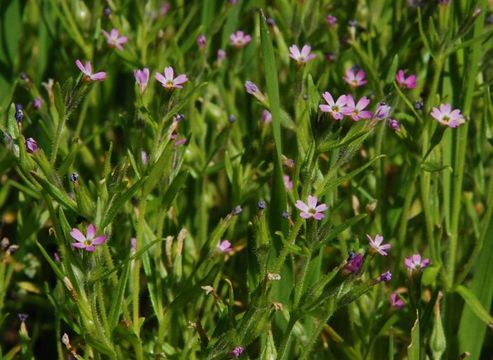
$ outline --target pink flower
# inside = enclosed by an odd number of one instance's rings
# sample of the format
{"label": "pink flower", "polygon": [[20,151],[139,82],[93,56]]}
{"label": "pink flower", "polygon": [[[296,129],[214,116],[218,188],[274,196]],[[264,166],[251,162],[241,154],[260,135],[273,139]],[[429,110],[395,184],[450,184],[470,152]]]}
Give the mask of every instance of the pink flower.
{"label": "pink flower", "polygon": [[91,223],[87,228],[87,234],[85,235],[79,230],[77,228],[73,228],[69,234],[78,242],[72,243],[73,247],[81,249],[84,249],[89,252],[93,252],[97,245],[101,245],[105,243],[107,239],[107,235],[102,235],[95,238],[96,232],[96,227]]}
{"label": "pink flower", "polygon": [[317,206],[318,199],[314,196],[310,195],[308,198],[307,204],[297,199],[295,206],[301,211],[300,216],[304,219],[314,218],[316,220],[322,220],[325,216],[323,212],[328,208],[326,204],[321,204]]}
{"label": "pink flower", "polygon": [[198,36],[197,40],[197,44],[200,50],[203,50],[205,47],[206,43],[206,39],[205,35],[202,35]]}
{"label": "pink flower", "polygon": [[350,274],[358,272],[361,268],[363,264],[364,258],[365,257],[361,254],[355,254],[354,252],[350,251],[348,259],[346,264],[343,269],[343,273]]}
{"label": "pink flower", "polygon": [[216,247],[219,252],[225,253],[229,253],[232,251],[232,247],[230,241],[226,240],[223,240],[219,242]]}
{"label": "pink flower", "polygon": [[103,33],[107,41],[107,43],[110,47],[114,47],[121,51],[123,50],[123,46],[122,45],[128,42],[128,38],[125,36],[119,36],[119,33],[117,29],[113,28],[110,33],[109,33],[104,30],[102,30]]}
{"label": "pink flower", "polygon": [[300,52],[299,48],[295,45],[293,45],[289,47],[290,56],[292,59],[296,60],[298,64],[303,64],[311,60],[317,56],[311,52],[311,47],[308,45],[304,45],[301,50]]}
{"label": "pink flower", "polygon": [[358,121],[360,119],[369,119],[372,115],[370,111],[363,111],[370,102],[368,98],[364,97],[361,98],[356,105],[354,100],[351,95],[347,95],[345,101],[346,99],[346,106],[343,111],[344,115],[351,116],[354,121]]}
{"label": "pink flower", "polygon": [[362,70],[356,67],[352,67],[354,68],[349,68],[346,72],[344,79],[350,86],[354,87],[358,87],[363,85],[367,83],[365,79],[366,73]]}
{"label": "pink flower", "polygon": [[220,62],[222,61],[226,58],[226,54],[225,50],[221,49],[220,48],[217,52],[217,61]]}
{"label": "pink flower", "polygon": [[261,118],[263,122],[263,123],[267,124],[272,122],[272,116],[270,112],[267,110],[265,109],[262,111]]}
{"label": "pink flower", "polygon": [[284,185],[287,191],[291,190],[293,188],[293,184],[289,176],[290,175],[283,175]]}
{"label": "pink flower", "polygon": [[409,257],[406,257],[404,261],[407,268],[410,272],[417,270],[417,271],[421,270],[425,268],[430,265],[430,261],[427,257],[427,259],[422,259],[420,254],[416,254]]}
{"label": "pink flower", "polygon": [[134,71],[134,75],[136,80],[136,82],[140,88],[141,94],[143,94],[148,84],[149,78],[149,69],[147,68],[141,69],[143,70],[138,69]]}
{"label": "pink flower", "polygon": [[327,91],[322,94],[324,99],[328,105],[324,104],[318,106],[322,112],[329,112],[335,120],[339,120],[343,119],[346,102],[346,95],[341,95],[335,103],[331,94]]}
{"label": "pink flower", "polygon": [[236,32],[230,35],[230,40],[232,45],[237,48],[241,48],[247,45],[251,40],[252,39],[250,35],[246,34],[242,31],[236,31]]}
{"label": "pink flower", "polygon": [[42,99],[40,97],[36,97],[33,102],[33,105],[34,109],[39,110],[41,108],[42,104]]}
{"label": "pink flower", "polygon": [[84,80],[93,80],[91,81],[104,80],[106,77],[106,72],[100,72],[93,74],[92,70],[92,66],[90,62],[88,60],[84,66],[78,58],[75,63],[76,65],[85,76]]}
{"label": "pink flower", "polygon": [[378,104],[377,108],[374,114],[374,118],[378,120],[383,120],[387,118],[390,114],[391,108],[390,106],[384,103],[379,103],[381,104]]}
{"label": "pink flower", "polygon": [[402,89],[403,88],[412,89],[416,87],[416,75],[412,74],[406,78],[405,75],[404,71],[402,69],[397,72],[396,77],[396,81]]}
{"label": "pink flower", "polygon": [[390,303],[392,307],[398,310],[402,309],[405,305],[404,301],[398,297],[400,296],[395,292],[393,292],[390,297]]}
{"label": "pink flower", "polygon": [[455,128],[464,123],[465,121],[459,109],[455,109],[452,111],[450,104],[441,104],[439,109],[435,107],[432,109],[431,116],[435,118],[439,122],[444,125],[451,127],[451,128]]}
{"label": "pink flower", "polygon": [[155,76],[156,80],[160,82],[167,90],[171,90],[175,88],[183,88],[182,83],[183,84],[189,80],[185,74],[182,74],[178,75],[175,79],[174,75],[174,71],[172,67],[168,66],[169,67],[166,67],[164,71],[164,75],[160,73],[156,73]]}
{"label": "pink flower", "polygon": [[392,248],[390,244],[382,244],[382,243],[384,239],[380,234],[377,234],[374,239],[369,235],[367,233],[367,237],[371,247],[374,250],[380,254],[387,257],[388,253],[384,251],[388,249]]}
{"label": "pink flower", "polygon": [[326,17],[326,21],[329,27],[334,27],[337,23],[337,19],[336,17],[332,15],[329,15]]}

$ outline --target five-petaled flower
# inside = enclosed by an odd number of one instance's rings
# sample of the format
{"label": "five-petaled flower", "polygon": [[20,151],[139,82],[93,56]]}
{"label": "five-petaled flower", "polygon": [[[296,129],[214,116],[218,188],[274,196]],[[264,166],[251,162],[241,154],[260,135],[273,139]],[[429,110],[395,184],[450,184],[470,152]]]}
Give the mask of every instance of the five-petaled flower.
{"label": "five-petaled flower", "polygon": [[370,111],[364,110],[368,105],[371,101],[366,97],[362,97],[356,105],[352,95],[347,95],[345,99],[346,101],[346,106],[343,111],[344,115],[350,116],[355,122],[361,119],[369,119],[372,115]]}
{"label": "five-petaled flower", "polygon": [[106,72],[100,72],[94,73],[93,74],[91,62],[87,61],[84,66],[78,58],[75,62],[76,65],[85,76],[84,78],[86,81],[89,80],[95,81],[100,80],[104,80],[106,77]]}
{"label": "five-petaled flower", "polygon": [[346,105],[346,95],[341,95],[335,102],[331,94],[327,91],[322,94],[322,95],[327,104],[322,104],[318,106],[322,112],[326,112],[330,113],[332,117],[336,120],[341,120],[344,116],[344,112]]}
{"label": "five-petaled flower", "polygon": [[289,47],[290,57],[296,61],[300,65],[305,63],[311,60],[317,56],[313,53],[311,53],[311,47],[308,45],[304,45],[301,50],[301,52],[297,45],[293,45]]}
{"label": "five-petaled flower", "polygon": [[347,70],[344,79],[350,86],[354,87],[358,87],[363,85],[367,83],[366,78],[365,80],[366,74],[362,69],[361,69],[357,67],[352,67]]}
{"label": "five-petaled flower", "polygon": [[237,48],[241,48],[247,45],[252,39],[250,35],[246,34],[242,31],[236,31],[236,32],[230,35],[230,40],[232,45]]}
{"label": "five-petaled flower", "polygon": [[125,36],[120,36],[118,30],[114,28],[109,33],[104,30],[102,30],[103,33],[107,41],[107,43],[110,47],[114,47],[119,50],[121,51],[123,50],[123,46],[122,45],[128,42],[128,38]]}
{"label": "five-petaled flower", "polygon": [[161,83],[163,87],[170,91],[175,88],[179,89],[182,88],[184,83],[188,81],[186,74],[181,74],[175,77],[174,76],[174,72],[173,67],[169,66],[164,69],[164,75],[158,72],[155,75],[156,80]]}
{"label": "five-petaled flower", "polygon": [[409,271],[419,271],[425,268],[430,265],[430,261],[428,258],[423,260],[420,254],[415,254],[413,255],[405,258],[404,262]]}
{"label": "five-petaled flower", "polygon": [[465,121],[459,109],[452,110],[451,104],[441,104],[438,108],[434,107],[432,110],[431,115],[435,119],[442,124],[452,128],[455,128],[464,123]]}
{"label": "five-petaled flower", "polygon": [[134,75],[136,80],[136,82],[140,89],[141,94],[143,94],[148,84],[149,78],[149,69],[147,68],[141,69],[143,70],[138,69],[134,71]]}
{"label": "five-petaled flower", "polygon": [[297,200],[295,206],[301,211],[300,216],[305,219],[313,218],[316,220],[321,220],[325,217],[324,212],[328,208],[326,204],[321,204],[317,206],[318,200],[316,196],[309,195],[307,203]]}
{"label": "five-petaled flower", "polygon": [[94,224],[90,224],[87,228],[87,234],[85,235],[79,230],[77,228],[73,228],[70,233],[71,237],[77,241],[71,244],[74,248],[84,249],[89,252],[93,252],[97,245],[101,245],[105,243],[107,239],[107,235],[101,235],[96,237],[96,228]]}
{"label": "five-petaled flower", "polygon": [[384,250],[387,250],[391,248],[391,244],[383,244],[384,237],[382,235],[378,234],[376,235],[374,239],[369,235],[367,233],[367,237],[370,245],[372,249],[373,250],[384,256],[386,256],[389,254]]}
{"label": "five-petaled flower", "polygon": [[405,305],[404,301],[398,297],[400,296],[395,292],[393,292],[390,297],[390,303],[392,307],[398,310],[403,308]]}
{"label": "five-petaled flower", "polygon": [[400,69],[397,73],[395,78],[400,87],[403,88],[412,89],[416,87],[416,75],[412,74],[413,75],[410,75],[406,78],[404,71],[404,70]]}

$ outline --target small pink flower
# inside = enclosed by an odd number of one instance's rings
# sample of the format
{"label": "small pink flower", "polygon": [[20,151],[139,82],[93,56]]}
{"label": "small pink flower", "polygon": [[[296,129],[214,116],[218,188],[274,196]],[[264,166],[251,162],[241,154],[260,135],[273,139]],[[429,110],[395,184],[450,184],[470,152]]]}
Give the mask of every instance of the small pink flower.
{"label": "small pink flower", "polygon": [[392,307],[398,310],[402,309],[405,305],[404,301],[398,297],[400,296],[395,292],[393,292],[390,297],[390,303]]}
{"label": "small pink flower", "polygon": [[267,124],[272,122],[272,116],[270,112],[267,110],[265,109],[262,111],[261,118],[264,124]]}
{"label": "small pink flower", "polygon": [[346,107],[346,95],[341,95],[335,103],[334,100],[330,93],[326,91],[322,95],[324,99],[328,105],[324,104],[318,106],[322,112],[329,112],[335,120],[339,120],[343,119],[345,107]]}
{"label": "small pink flower", "polygon": [[355,88],[363,85],[367,83],[366,79],[365,81],[366,74],[364,71],[356,67],[352,67],[354,68],[349,68],[346,72],[344,79],[349,85]]}
{"label": "small pink flower", "polygon": [[114,47],[121,51],[123,50],[123,46],[122,45],[128,42],[128,38],[125,36],[120,36],[118,30],[114,28],[113,28],[110,33],[109,33],[104,30],[102,30],[103,33],[107,41],[107,43],[110,47]]}
{"label": "small pink flower", "polygon": [[300,52],[299,48],[295,45],[293,45],[289,47],[290,57],[296,61],[300,65],[305,63],[311,60],[317,56],[313,53],[311,53],[311,47],[308,45],[304,45],[301,50]]}
{"label": "small pink flower", "polygon": [[89,61],[85,62],[85,67],[78,58],[75,63],[76,65],[85,76],[84,78],[86,81],[89,80],[95,81],[100,80],[104,80],[106,77],[106,72],[101,72],[95,73],[93,74],[92,70],[92,66],[90,62]]}
{"label": "small pink flower", "polygon": [[326,21],[329,27],[334,27],[337,23],[337,19],[336,17],[332,15],[329,15],[326,17]]}
{"label": "small pink flower", "polygon": [[397,72],[396,77],[396,81],[402,89],[403,88],[412,89],[416,87],[416,75],[412,74],[406,78],[405,75],[404,71],[402,69]]}
{"label": "small pink flower", "polygon": [[283,175],[283,179],[285,188],[288,192],[289,191],[293,188],[293,184],[289,176],[290,175]]}
{"label": "small pink flower", "polygon": [[134,75],[136,80],[136,82],[140,88],[141,95],[142,94],[143,94],[148,84],[149,78],[149,69],[147,68],[141,69],[143,70],[138,69],[134,71]]}
{"label": "small pink flower", "polygon": [[101,245],[105,243],[107,239],[107,235],[102,235],[95,237],[96,233],[96,227],[91,223],[87,228],[87,234],[85,235],[79,230],[77,228],[73,228],[70,233],[71,237],[77,241],[71,244],[74,248],[84,249],[89,252],[93,252],[97,245]]}
{"label": "small pink flower", "polygon": [[346,99],[346,106],[343,111],[344,115],[351,116],[354,121],[358,121],[360,119],[369,119],[372,115],[370,111],[366,111],[364,110],[370,102],[368,98],[362,97],[356,105],[352,95],[347,95],[345,101]]}
{"label": "small pink flower", "polygon": [[464,123],[465,121],[459,109],[454,109],[453,112],[450,104],[441,104],[439,109],[435,107],[432,109],[431,116],[435,118],[439,122],[442,124],[452,128],[455,128]]}
{"label": "small pink flower", "polygon": [[321,204],[317,206],[318,199],[314,196],[310,195],[306,204],[299,200],[297,200],[295,206],[301,211],[300,216],[304,219],[314,218],[316,220],[322,220],[325,216],[324,212],[328,208],[326,204]]}
{"label": "small pink flower", "polygon": [[232,244],[227,240],[222,240],[221,242],[220,240],[216,247],[219,252],[226,253],[230,253],[232,250]]}
{"label": "small pink flower", "polygon": [[178,75],[175,79],[174,75],[174,71],[172,67],[168,66],[169,67],[166,67],[164,71],[164,75],[158,72],[155,75],[156,80],[161,83],[163,87],[170,91],[171,90],[175,88],[183,88],[182,83],[183,84],[189,80],[185,74],[182,74]]}
{"label": "small pink flower", "polygon": [[202,35],[198,36],[197,40],[197,44],[200,50],[203,50],[205,47],[206,43],[206,39],[205,35]]}
{"label": "small pink flower", "polygon": [[221,49],[220,48],[217,52],[217,61],[220,62],[222,61],[226,58],[226,54],[225,50]]}
{"label": "small pink flower", "polygon": [[242,31],[236,31],[236,32],[230,35],[230,40],[232,45],[237,48],[241,48],[247,45],[252,39],[250,35],[246,34]]}
{"label": "small pink flower", "polygon": [[417,271],[421,270],[425,268],[430,265],[430,261],[427,257],[427,259],[422,259],[420,254],[416,254],[409,257],[406,257],[404,261],[407,268],[410,272],[417,270]]}
{"label": "small pink flower", "polygon": [[370,245],[375,251],[384,256],[388,256],[388,253],[384,251],[387,250],[391,248],[391,244],[382,244],[384,239],[380,234],[377,234],[374,239],[369,235],[367,233],[368,242],[369,240]]}

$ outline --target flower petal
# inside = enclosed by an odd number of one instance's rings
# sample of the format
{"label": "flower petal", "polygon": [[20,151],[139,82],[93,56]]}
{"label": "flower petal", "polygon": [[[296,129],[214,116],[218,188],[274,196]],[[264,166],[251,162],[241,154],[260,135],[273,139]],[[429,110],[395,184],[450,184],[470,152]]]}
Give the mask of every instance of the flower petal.
{"label": "flower petal", "polygon": [[155,74],[155,79],[159,82],[164,86],[165,86],[167,81],[165,77],[164,78],[163,74],[159,73],[159,72]]}
{"label": "flower petal", "polygon": [[173,80],[174,75],[174,71],[172,67],[170,66],[169,66],[165,68],[164,73],[164,77],[165,75],[166,80]]}
{"label": "flower petal", "polygon": [[76,228],[73,228],[70,233],[71,236],[76,240],[82,243],[86,240],[86,238],[80,230]]}
{"label": "flower petal", "polygon": [[300,211],[304,212],[308,212],[309,210],[309,209],[308,205],[301,201],[302,200],[297,200],[295,204],[295,207],[299,209]]}
{"label": "flower petal", "polygon": [[88,240],[92,240],[94,237],[96,233],[96,228],[94,224],[89,224],[87,228],[87,238]]}
{"label": "flower petal", "polygon": [[77,243],[72,243],[71,245],[76,248],[82,249],[86,247],[84,243],[80,242],[75,242]]}
{"label": "flower petal", "polygon": [[315,213],[313,216],[313,218],[316,220],[320,220],[318,221],[322,220],[325,216],[325,214],[323,213]]}
{"label": "flower petal", "polygon": [[323,212],[327,210],[328,208],[326,204],[323,203],[315,207],[315,211],[318,212]]}
{"label": "flower petal", "polygon": [[107,237],[106,235],[102,235],[97,237],[92,241],[92,244],[96,245],[100,245],[105,243],[107,241]]}
{"label": "flower petal", "polygon": [[328,104],[332,106],[335,105],[334,100],[330,92],[327,91],[323,93],[322,96],[327,103]]}
{"label": "flower petal", "polygon": [[316,196],[309,195],[307,204],[309,208],[313,209],[317,206],[317,202],[318,200]]}
{"label": "flower petal", "polygon": [[83,65],[79,59],[78,58],[75,62],[76,65],[82,73],[87,74],[86,71],[85,67]]}
{"label": "flower petal", "polygon": [[95,246],[94,245],[90,245],[86,247],[85,246],[85,250],[89,252],[93,252],[95,250]]}

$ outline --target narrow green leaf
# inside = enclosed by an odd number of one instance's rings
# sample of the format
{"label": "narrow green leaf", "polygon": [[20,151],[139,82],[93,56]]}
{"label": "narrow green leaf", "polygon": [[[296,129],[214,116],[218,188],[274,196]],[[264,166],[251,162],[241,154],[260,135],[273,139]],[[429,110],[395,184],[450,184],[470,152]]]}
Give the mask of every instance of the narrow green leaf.
{"label": "narrow green leaf", "polygon": [[455,286],[455,291],[463,298],[466,304],[473,313],[481,320],[489,326],[493,326],[493,316],[486,310],[473,292],[462,285]]}
{"label": "narrow green leaf", "polygon": [[75,213],[78,213],[77,204],[63,191],[59,189],[47,180],[36,173],[31,171],[31,174],[39,183],[43,189],[57,201],[62,205],[69,209]]}
{"label": "narrow green leaf", "polygon": [[409,346],[408,347],[408,360],[421,360],[421,355],[420,336],[420,332],[419,315],[417,310],[416,312],[417,318],[411,330],[411,342]]}

